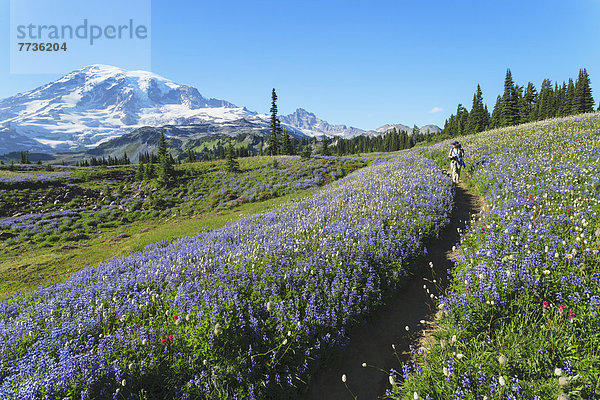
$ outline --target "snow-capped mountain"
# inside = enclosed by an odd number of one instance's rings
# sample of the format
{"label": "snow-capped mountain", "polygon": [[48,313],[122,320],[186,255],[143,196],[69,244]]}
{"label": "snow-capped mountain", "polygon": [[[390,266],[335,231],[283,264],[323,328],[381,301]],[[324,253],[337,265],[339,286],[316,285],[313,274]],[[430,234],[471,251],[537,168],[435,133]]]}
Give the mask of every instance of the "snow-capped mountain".
{"label": "snow-capped mountain", "polygon": [[296,128],[308,136],[320,136],[324,135],[331,136],[339,136],[347,138],[365,134],[365,131],[361,129],[344,125],[332,125],[326,121],[320,119],[313,114],[299,107],[294,113],[280,117],[280,121],[284,124],[292,126]]}
{"label": "snow-capped mountain", "polygon": [[[226,101],[203,97],[195,87],[175,83],[158,75],[144,71],[129,71],[108,65],[91,65],[70,73],[55,81],[35,89],[0,101],[0,154],[16,151],[48,152],[77,151],[92,149],[105,142],[144,127],[171,127],[165,132],[176,131],[180,137],[187,133],[198,136],[220,133],[234,136],[241,133],[255,133],[264,136],[268,131],[270,116],[254,112]],[[365,134],[371,135],[386,133],[383,127],[371,132],[344,125],[332,125],[300,107],[292,114],[279,117],[283,126],[295,136],[338,136],[347,138]]]}
{"label": "snow-capped mountain", "polygon": [[71,73],[42,87],[0,101],[0,153],[17,150],[52,151],[68,151],[92,148],[103,142],[144,126],[185,125],[210,122],[217,124],[242,120],[264,126],[268,118],[223,100],[205,98],[194,87],[178,84],[152,73],[143,71],[127,71],[116,67],[101,65],[91,65]]}

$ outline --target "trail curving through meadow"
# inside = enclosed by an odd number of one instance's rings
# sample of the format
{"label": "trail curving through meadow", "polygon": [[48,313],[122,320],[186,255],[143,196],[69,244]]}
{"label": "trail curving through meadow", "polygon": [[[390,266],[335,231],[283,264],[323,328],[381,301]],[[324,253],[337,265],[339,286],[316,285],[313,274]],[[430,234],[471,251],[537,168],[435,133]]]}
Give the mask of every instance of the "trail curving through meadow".
{"label": "trail curving through meadow", "polygon": [[[426,284],[432,290],[431,280],[435,277],[442,287],[446,287],[447,270],[452,268],[453,247],[461,240],[458,229],[463,230],[467,227],[472,217],[478,214],[484,205],[483,199],[471,191],[462,182],[455,186],[454,206],[449,225],[440,233],[440,237],[427,244],[428,255],[426,265],[421,266],[419,274],[395,295],[389,298],[384,306],[363,325],[355,328],[349,332],[350,342],[343,352],[335,356],[313,376],[307,391],[301,398],[305,400],[346,400],[355,398],[359,400],[371,400],[384,397],[386,391],[390,386],[388,374],[380,370],[400,369],[399,359],[405,362],[409,357],[409,345],[414,344],[426,333],[428,322],[433,321],[434,307],[422,285]],[[341,380],[342,374],[346,374],[349,391]],[[427,264],[430,260],[434,265],[433,271]],[[368,363],[367,369],[362,367],[362,363]],[[410,331],[406,333],[405,326],[410,327]],[[425,320],[427,324],[421,324],[420,320]],[[391,347],[395,343],[396,353]]]}

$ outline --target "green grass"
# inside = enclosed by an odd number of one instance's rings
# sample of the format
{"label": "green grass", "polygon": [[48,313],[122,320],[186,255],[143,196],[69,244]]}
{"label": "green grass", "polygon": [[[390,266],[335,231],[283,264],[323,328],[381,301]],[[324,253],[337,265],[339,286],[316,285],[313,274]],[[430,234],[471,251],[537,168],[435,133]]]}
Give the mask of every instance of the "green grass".
{"label": "green grass", "polygon": [[[53,228],[20,228],[16,225],[1,229],[15,236],[12,240],[0,241],[0,300],[17,291],[26,291],[38,286],[64,281],[72,272],[110,258],[126,255],[158,241],[196,235],[202,227],[217,228],[246,215],[267,211],[292,199],[312,193],[314,189],[301,189],[308,186],[292,186],[296,182],[316,178],[311,185],[323,185],[365,165],[356,161],[311,159],[303,160],[279,156],[277,169],[272,166],[274,157],[239,158],[240,173],[226,173],[224,160],[194,162],[176,166],[177,180],[170,186],[159,185],[156,181],[135,181],[136,166],[75,168],[66,181],[9,184],[0,191],[0,219],[18,214],[42,213],[43,217],[27,222],[30,226],[35,223],[55,224]],[[0,170],[3,177],[23,176],[22,173]],[[45,218],[49,213],[58,213],[58,217]],[[65,200],[66,193],[76,193]]]}
{"label": "green grass", "polygon": [[[25,243],[15,246],[0,243],[0,301],[17,291],[27,291],[38,286],[62,282],[73,272],[88,266],[93,266],[103,260],[126,255],[141,250],[146,246],[159,241],[195,235],[202,231],[204,227],[218,228],[249,215],[266,212],[290,202],[314,193],[315,189],[308,189],[280,197],[256,203],[243,204],[235,209],[241,211],[225,210],[204,213],[193,216],[178,216],[157,220],[137,221],[110,229],[103,229],[96,235],[84,241],[69,243],[58,242],[45,247],[38,247]],[[118,238],[123,234],[130,235],[129,237]],[[145,228],[152,228],[146,232],[141,231]]]}

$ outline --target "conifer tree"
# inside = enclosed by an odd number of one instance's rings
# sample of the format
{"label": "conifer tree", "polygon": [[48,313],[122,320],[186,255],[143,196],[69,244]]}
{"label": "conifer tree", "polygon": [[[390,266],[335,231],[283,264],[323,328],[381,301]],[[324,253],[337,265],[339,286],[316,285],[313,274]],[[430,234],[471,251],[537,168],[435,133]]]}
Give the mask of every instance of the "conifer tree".
{"label": "conifer tree", "polygon": [[136,172],[135,179],[137,181],[142,181],[144,178],[144,164],[140,161],[138,161],[138,167]]}
{"label": "conifer tree", "polygon": [[552,100],[553,116],[557,117],[561,116],[564,111],[565,103],[565,98],[566,86],[563,92],[563,86],[561,86],[555,81]]}
{"label": "conifer tree", "polygon": [[20,154],[20,164],[27,164],[31,163],[29,161],[27,152],[23,151],[21,151]]}
{"label": "conifer tree", "polygon": [[487,112],[484,107],[483,100],[482,92],[479,83],[477,89],[473,97],[473,102],[471,110],[468,115],[467,128],[467,133],[473,133],[480,132],[484,130],[487,124],[488,116]]}
{"label": "conifer tree", "polygon": [[517,107],[518,103],[518,99],[512,76],[510,69],[507,69],[505,80],[504,89],[504,93],[502,97],[502,116],[501,120],[502,126],[516,125],[519,122],[518,117],[518,112]]}
{"label": "conifer tree", "polygon": [[573,80],[574,79],[569,79],[569,82],[567,86],[565,111],[566,115],[573,114],[577,112],[576,110],[575,99],[575,86]]}
{"label": "conifer tree", "polygon": [[280,155],[281,154],[286,155],[291,155],[293,152],[289,133],[287,131],[284,127],[283,132]]}
{"label": "conifer tree", "polygon": [[271,112],[270,127],[270,135],[268,145],[268,150],[270,155],[276,155],[280,153],[280,147],[279,138],[281,130],[280,122],[277,116],[278,108],[276,102],[278,98],[274,87],[272,90],[272,100],[270,112]]}
{"label": "conifer tree", "polygon": [[155,169],[154,165],[151,161],[144,165],[144,175],[143,179],[146,180],[150,180],[154,178],[155,174]]}
{"label": "conifer tree", "polygon": [[307,158],[307,159],[311,157],[311,151],[308,145],[306,146],[305,146],[301,154],[302,159],[303,158]]}
{"label": "conifer tree", "polygon": [[324,134],[323,137],[322,146],[322,150],[321,152],[323,156],[329,156],[330,154],[327,137]]}
{"label": "conifer tree", "polygon": [[[460,103],[457,108],[456,117],[456,135],[463,135],[467,133],[467,126],[469,115],[468,110]],[[408,148],[413,146],[409,146]]]}
{"label": "conifer tree", "polygon": [[593,111],[594,100],[592,96],[592,92],[590,84],[590,80],[586,70],[585,68],[580,70],[578,79],[575,85],[575,96],[576,112],[581,113],[589,112]]}
{"label": "conifer tree", "polygon": [[173,167],[173,163],[172,159],[170,155],[167,151],[167,146],[162,127],[161,132],[159,143],[158,152],[158,181],[163,184],[170,182],[172,180],[174,173]]}
{"label": "conifer tree", "polygon": [[230,172],[238,172],[239,170],[239,164],[236,158],[236,152],[232,142],[230,141],[226,149],[226,161],[227,171]]}
{"label": "conifer tree", "polygon": [[549,118],[553,116],[552,103],[553,94],[553,90],[549,79],[544,79],[541,86],[539,97],[538,101],[536,105],[536,114],[537,120],[541,120]]}
{"label": "conifer tree", "polygon": [[495,105],[493,109],[492,114],[490,120],[490,127],[493,128],[497,128],[503,126],[501,125],[502,103],[502,98],[498,94],[497,99]]}
{"label": "conifer tree", "polygon": [[534,121],[534,114],[535,104],[537,100],[537,91],[532,82],[528,82],[523,94],[520,111],[520,121],[524,122]]}

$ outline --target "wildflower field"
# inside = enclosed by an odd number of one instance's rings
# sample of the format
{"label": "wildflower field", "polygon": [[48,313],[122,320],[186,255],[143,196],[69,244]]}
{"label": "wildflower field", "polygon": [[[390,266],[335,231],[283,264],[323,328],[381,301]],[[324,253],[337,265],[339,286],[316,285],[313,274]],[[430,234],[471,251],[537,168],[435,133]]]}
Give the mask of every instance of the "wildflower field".
{"label": "wildflower field", "polygon": [[68,171],[55,172],[33,171],[34,166],[24,165],[30,170],[17,172],[0,170],[0,299],[18,290],[26,290],[42,284],[62,282],[70,272],[112,257],[128,254],[156,241],[194,235],[207,227],[220,227],[232,219],[239,219],[240,214],[267,211],[264,207],[286,201],[285,197],[315,189],[366,165],[366,159],[350,157],[318,157],[307,159],[292,157],[277,157],[277,166],[270,157],[240,158],[241,172],[227,172],[223,161],[206,161],[177,165],[175,171],[177,179],[171,185],[160,185],[154,180],[138,180],[135,166],[73,168],[65,167]]}
{"label": "wildflower field", "polygon": [[451,180],[430,160],[409,152],[375,160],[372,164],[320,189],[315,195],[270,212],[247,217],[221,228],[171,242],[162,242],[127,257],[112,259],[72,274],[67,282],[12,297],[0,303],[0,399],[62,398],[160,398],[279,399],[297,395],[305,389],[311,372],[331,351],[347,344],[347,329],[361,320],[381,302],[386,290],[400,287],[411,273],[411,260],[423,253],[423,240],[436,236],[447,220],[454,201]]}
{"label": "wildflower field", "polygon": [[[266,160],[244,160],[247,168],[239,173],[230,173],[224,170],[222,162],[201,162],[178,167],[178,183],[170,187],[158,186],[155,182],[136,181],[134,166],[109,169],[105,168],[89,168],[66,172],[58,172],[14,174],[0,179],[0,228],[15,235],[8,242],[32,241],[38,242],[59,240],[60,233],[69,232],[73,241],[93,233],[100,227],[109,228],[119,223],[169,216],[175,213],[192,214],[209,210],[235,207],[243,204],[280,196],[298,190],[319,186],[342,177],[365,164],[364,160],[357,158],[340,158],[336,157],[305,159],[298,157],[279,157],[279,167],[275,167]],[[17,211],[17,216],[8,216]]]}
{"label": "wildflower field", "polygon": [[[401,383],[393,386],[391,398],[404,399],[600,399],[600,209],[600,113],[592,113],[495,130],[463,138],[471,186],[484,197],[489,210],[476,220],[462,237],[449,291],[439,299],[438,327],[432,340],[413,350],[413,357],[394,378]],[[449,143],[445,142],[422,150],[422,154],[445,164]]]}

